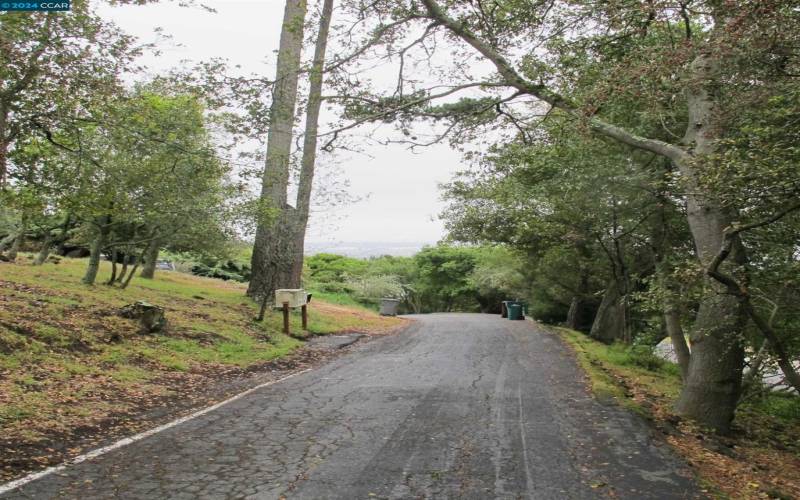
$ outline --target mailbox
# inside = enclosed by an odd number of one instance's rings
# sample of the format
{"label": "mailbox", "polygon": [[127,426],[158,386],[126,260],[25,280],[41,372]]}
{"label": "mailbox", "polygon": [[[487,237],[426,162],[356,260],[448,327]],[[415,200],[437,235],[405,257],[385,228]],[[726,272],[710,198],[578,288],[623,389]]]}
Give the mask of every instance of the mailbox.
{"label": "mailbox", "polygon": [[288,302],[290,307],[300,307],[307,304],[307,296],[304,289],[279,289],[275,291],[275,307],[282,307],[284,302]]}

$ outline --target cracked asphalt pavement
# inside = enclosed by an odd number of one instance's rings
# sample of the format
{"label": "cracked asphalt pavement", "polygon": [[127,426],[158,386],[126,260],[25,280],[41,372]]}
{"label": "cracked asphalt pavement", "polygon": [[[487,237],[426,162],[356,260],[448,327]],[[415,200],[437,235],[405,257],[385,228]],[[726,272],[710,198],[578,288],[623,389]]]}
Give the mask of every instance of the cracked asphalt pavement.
{"label": "cracked asphalt pavement", "polygon": [[695,498],[699,491],[685,465],[650,437],[648,427],[637,417],[612,404],[602,404],[588,394],[580,371],[566,347],[552,334],[527,321],[508,321],[493,315],[465,314],[435,314],[412,317],[417,321],[405,331],[357,346],[348,354],[323,367],[254,392],[219,409],[145,439],[35,481],[7,494],[3,498],[82,498],[191,499],[200,498],[315,499],[432,498],[475,499],[654,498]]}

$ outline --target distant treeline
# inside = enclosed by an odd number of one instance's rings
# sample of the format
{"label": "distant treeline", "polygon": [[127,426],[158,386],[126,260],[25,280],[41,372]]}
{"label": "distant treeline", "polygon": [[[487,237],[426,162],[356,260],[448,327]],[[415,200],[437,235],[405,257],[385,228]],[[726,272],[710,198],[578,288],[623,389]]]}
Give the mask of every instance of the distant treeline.
{"label": "distant treeline", "polygon": [[304,273],[305,287],[330,299],[342,302],[355,302],[372,307],[377,306],[381,297],[401,299],[400,313],[420,313],[453,311],[472,312],[499,312],[500,302],[510,298],[524,298],[530,294],[519,257],[502,246],[473,247],[440,245],[425,248],[411,257],[384,256],[361,259],[326,253],[321,253],[307,258]]}

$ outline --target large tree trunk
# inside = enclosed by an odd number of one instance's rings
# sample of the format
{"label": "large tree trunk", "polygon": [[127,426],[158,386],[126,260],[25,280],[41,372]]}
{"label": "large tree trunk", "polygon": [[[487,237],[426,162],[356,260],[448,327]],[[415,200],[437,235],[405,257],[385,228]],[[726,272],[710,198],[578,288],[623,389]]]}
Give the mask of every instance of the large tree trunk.
{"label": "large tree trunk", "polygon": [[[740,394],[744,356],[741,334],[746,322],[746,315],[738,298],[726,292],[724,285],[706,277],[706,293],[700,304],[690,336],[692,351],[686,379],[675,410],[723,433],[729,430]],[[687,217],[701,264],[706,267],[717,254],[724,241],[724,231],[733,221],[732,215],[703,193],[696,181],[697,167],[690,156],[676,162],[687,184]],[[696,156],[713,153],[714,141],[721,127],[715,120],[714,88],[718,83],[714,61],[701,54],[692,64],[693,81],[687,93],[689,117],[684,142],[688,145],[694,145],[693,152]],[[744,264],[746,257],[742,245],[737,241],[728,266]]]}
{"label": "large tree trunk", "polygon": [[160,249],[160,241],[155,237],[153,240],[149,242],[144,254],[144,263],[140,277],[148,279],[153,279],[155,273],[157,261]]}
{"label": "large tree trunk", "polygon": [[[249,296],[270,300],[276,289],[283,288],[299,288],[299,283],[292,282],[292,272],[293,260],[292,256],[293,244],[293,209],[288,209],[281,212],[269,236],[260,247],[261,258],[258,262],[258,278],[256,278],[256,269],[253,269],[252,276],[248,292]],[[255,258],[252,265],[256,265]]]}
{"label": "large tree trunk", "polygon": [[270,217],[261,216],[257,228],[251,264],[252,274],[247,293],[251,297],[271,296],[276,287],[291,285],[283,282],[290,275],[293,263],[290,240],[284,233],[290,228],[282,227],[293,222],[291,212],[287,206],[287,190],[289,178],[292,135],[297,97],[298,75],[300,67],[306,10],[306,0],[287,0],[285,9],[278,56],[272,106],[270,112],[270,126],[268,134],[267,157],[262,183],[261,199],[265,207],[273,211]]}
{"label": "large tree trunk", "polygon": [[620,285],[616,278],[611,278],[604,293],[602,301],[599,307],[590,331],[590,336],[600,341],[608,343],[625,339],[627,328],[627,312]]}
{"label": "large tree trunk", "polygon": [[86,271],[84,276],[82,282],[90,285],[94,285],[99,269],[99,265],[102,252],[106,245],[111,228],[110,221],[110,216],[103,216],[98,219],[98,230],[96,235],[90,246],[90,255]]}
{"label": "large tree trunk", "polygon": [[310,209],[310,202],[316,163],[318,126],[322,97],[323,76],[329,31],[333,12],[334,0],[324,0],[315,47],[314,58],[310,74],[310,86],[306,117],[305,131],[301,169],[296,205],[297,209],[293,240],[293,263],[291,273],[291,281],[299,286],[301,282],[304,256],[304,244]]}

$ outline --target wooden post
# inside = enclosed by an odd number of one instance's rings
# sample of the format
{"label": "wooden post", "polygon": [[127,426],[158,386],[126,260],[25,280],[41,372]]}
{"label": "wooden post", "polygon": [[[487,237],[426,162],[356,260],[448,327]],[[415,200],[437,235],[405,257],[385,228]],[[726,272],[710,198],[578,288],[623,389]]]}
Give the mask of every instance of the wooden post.
{"label": "wooden post", "polygon": [[266,308],[267,308],[267,302],[269,297],[265,294],[261,302],[259,313],[256,319],[256,320],[260,322],[264,320]]}
{"label": "wooden post", "polygon": [[305,304],[301,306],[302,320],[302,328],[303,330],[307,330],[308,324],[307,305]]}
{"label": "wooden post", "polygon": [[283,302],[282,306],[283,312],[283,334],[289,335],[290,331],[289,312],[289,302]]}

